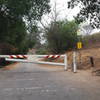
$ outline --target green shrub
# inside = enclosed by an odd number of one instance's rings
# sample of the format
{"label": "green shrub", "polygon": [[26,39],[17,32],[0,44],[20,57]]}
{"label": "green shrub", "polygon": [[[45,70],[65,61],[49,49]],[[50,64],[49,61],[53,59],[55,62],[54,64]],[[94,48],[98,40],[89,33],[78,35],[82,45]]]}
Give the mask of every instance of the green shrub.
{"label": "green shrub", "polygon": [[44,54],[47,54],[47,50],[43,48],[41,48],[37,50],[36,53],[37,54],[42,54],[40,55]]}
{"label": "green shrub", "polygon": [[49,27],[47,32],[46,33],[47,44],[49,49],[51,52],[56,54],[65,52],[67,50],[72,49],[76,47],[76,44],[78,40],[77,34],[78,26],[75,22],[76,21],[59,21],[55,23],[51,23],[51,25]]}

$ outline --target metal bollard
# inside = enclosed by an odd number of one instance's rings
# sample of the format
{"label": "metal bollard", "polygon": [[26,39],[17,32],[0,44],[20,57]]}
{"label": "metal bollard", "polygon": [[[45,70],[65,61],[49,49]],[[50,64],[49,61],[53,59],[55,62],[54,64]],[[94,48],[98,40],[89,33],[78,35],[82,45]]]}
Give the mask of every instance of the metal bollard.
{"label": "metal bollard", "polygon": [[64,58],[65,68],[64,68],[66,72],[68,68],[67,69],[68,65],[67,60],[67,56],[66,54]]}
{"label": "metal bollard", "polygon": [[77,72],[77,68],[76,59],[76,52],[74,50],[73,55],[73,72],[76,73]]}

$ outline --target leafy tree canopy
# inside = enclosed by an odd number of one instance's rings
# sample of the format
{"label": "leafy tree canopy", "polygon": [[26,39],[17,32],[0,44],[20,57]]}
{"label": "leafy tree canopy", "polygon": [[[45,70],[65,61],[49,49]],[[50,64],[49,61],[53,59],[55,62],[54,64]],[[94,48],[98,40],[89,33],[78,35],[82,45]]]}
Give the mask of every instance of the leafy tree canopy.
{"label": "leafy tree canopy", "polygon": [[0,11],[3,15],[8,16],[11,18],[15,18],[13,19],[17,18],[15,19],[22,17],[26,15],[27,16],[29,17],[27,18],[34,18],[32,19],[36,20],[40,19],[43,14],[49,11],[49,4],[48,6],[49,0],[0,0]]}
{"label": "leafy tree canopy", "polygon": [[34,43],[33,42],[35,43],[37,35],[37,27],[35,27],[34,23],[41,19],[42,15],[50,11],[49,2],[49,0],[0,0],[0,43],[11,43],[9,44],[13,45],[19,49],[20,52],[20,48],[21,49],[24,49],[22,51],[22,53],[25,48],[29,48],[25,45],[30,44],[25,42],[29,42],[28,40],[30,36],[31,39],[29,40],[32,40],[32,36],[33,37],[33,41],[30,42]]}
{"label": "leafy tree canopy", "polygon": [[100,0],[70,0],[68,3],[68,8],[72,8],[72,9],[77,6],[80,5],[81,5],[80,9],[80,13],[76,16],[78,17],[76,18],[79,23],[84,21],[88,19],[89,21],[90,19],[90,23],[92,26],[92,27],[96,28],[94,27],[99,28],[100,28]]}

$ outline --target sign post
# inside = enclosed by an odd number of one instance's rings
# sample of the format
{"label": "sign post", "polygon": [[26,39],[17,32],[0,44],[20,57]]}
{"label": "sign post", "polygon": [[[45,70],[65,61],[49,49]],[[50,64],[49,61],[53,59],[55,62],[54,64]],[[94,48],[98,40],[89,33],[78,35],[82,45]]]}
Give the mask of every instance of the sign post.
{"label": "sign post", "polygon": [[[73,70],[75,74],[77,71],[77,57],[76,59],[77,54],[76,49],[73,53]],[[81,31],[79,30],[77,31],[78,41],[76,45],[77,46],[77,50],[83,49],[82,48],[81,35]],[[81,53],[80,55],[80,61],[81,59]]]}

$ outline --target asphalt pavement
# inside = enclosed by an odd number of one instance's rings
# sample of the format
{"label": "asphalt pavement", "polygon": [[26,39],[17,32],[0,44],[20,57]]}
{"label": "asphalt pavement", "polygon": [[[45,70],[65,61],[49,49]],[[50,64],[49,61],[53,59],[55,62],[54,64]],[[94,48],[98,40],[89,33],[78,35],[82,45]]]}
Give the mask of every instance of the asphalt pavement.
{"label": "asphalt pavement", "polygon": [[14,66],[12,69],[8,70],[0,70],[0,100],[100,100],[100,78],[95,76],[92,76],[90,72],[82,71],[78,71],[78,73],[74,73],[70,71],[64,71],[63,65],[62,67],[57,67],[40,65],[24,63],[20,63],[15,65]]}

